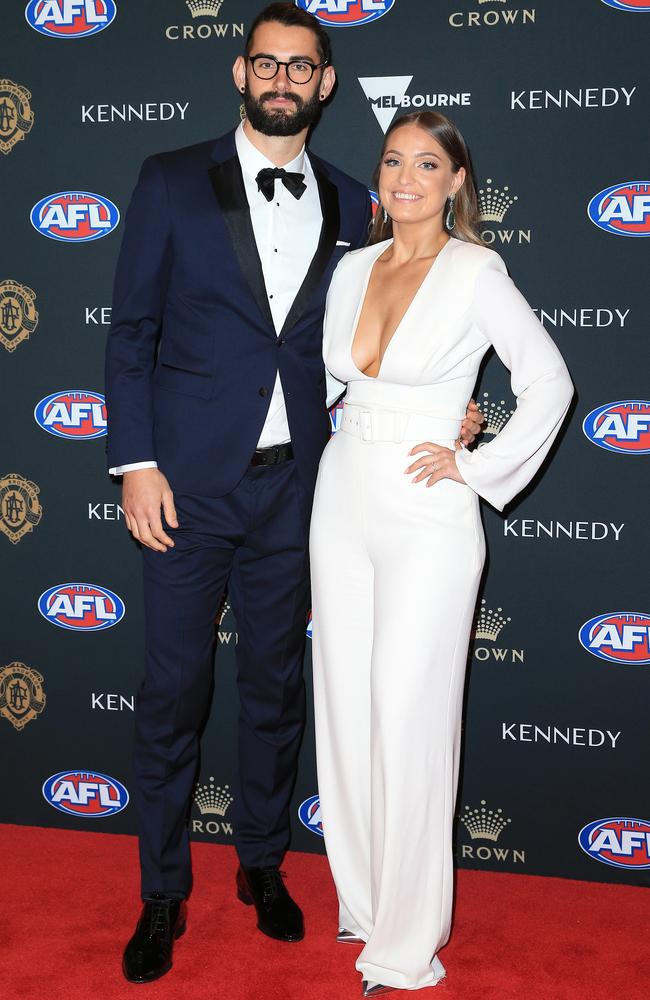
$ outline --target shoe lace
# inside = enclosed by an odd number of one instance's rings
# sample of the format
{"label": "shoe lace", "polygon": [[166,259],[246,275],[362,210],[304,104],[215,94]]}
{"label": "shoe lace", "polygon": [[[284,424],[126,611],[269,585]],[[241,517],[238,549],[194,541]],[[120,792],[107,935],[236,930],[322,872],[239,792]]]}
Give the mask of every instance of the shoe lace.
{"label": "shoe lace", "polygon": [[163,899],[161,900],[152,900],[148,915],[149,917],[148,934],[152,937],[158,934],[165,934],[169,927],[171,899]]}
{"label": "shoe lace", "polygon": [[280,892],[284,891],[284,883],[283,881],[286,877],[286,873],[275,867],[263,868],[261,873],[262,877],[263,893],[265,901],[274,898]]}

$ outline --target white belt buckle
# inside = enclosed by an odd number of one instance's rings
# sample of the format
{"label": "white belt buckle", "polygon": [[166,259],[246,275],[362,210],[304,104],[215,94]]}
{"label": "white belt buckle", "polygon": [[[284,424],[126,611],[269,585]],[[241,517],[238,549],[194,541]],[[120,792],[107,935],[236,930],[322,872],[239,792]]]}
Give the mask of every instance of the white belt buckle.
{"label": "white belt buckle", "polygon": [[372,412],[367,410],[359,412],[359,424],[361,440],[365,442],[373,442],[373,427]]}

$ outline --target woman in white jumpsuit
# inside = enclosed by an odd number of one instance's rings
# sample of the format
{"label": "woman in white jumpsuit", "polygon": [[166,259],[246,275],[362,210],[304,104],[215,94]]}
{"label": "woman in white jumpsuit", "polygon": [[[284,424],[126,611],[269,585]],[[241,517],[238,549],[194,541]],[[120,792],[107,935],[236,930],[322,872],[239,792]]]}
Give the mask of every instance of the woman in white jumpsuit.
{"label": "woman in white jumpsuit", "polygon": [[[319,796],[327,851],[339,899],[339,938],[365,944],[355,966],[362,973],[364,995],[433,986],[446,974],[437,954],[449,937],[452,906],[452,824],[457,783],[464,674],[474,609],[485,553],[478,496],[500,509],[533,478],[558,432],[572,396],[572,384],[558,350],[508,276],[500,256],[480,243],[471,224],[477,208],[466,148],[456,128],[442,116],[427,111],[398,120],[386,137],[378,179],[380,206],[372,236],[381,240],[347,255],[338,266],[329,291],[324,337],[325,366],[347,387],[340,429],[326,448],[320,466],[311,526],[314,679]],[[459,430],[483,357],[491,344],[510,372],[517,410],[496,439],[472,452],[457,448]]]}

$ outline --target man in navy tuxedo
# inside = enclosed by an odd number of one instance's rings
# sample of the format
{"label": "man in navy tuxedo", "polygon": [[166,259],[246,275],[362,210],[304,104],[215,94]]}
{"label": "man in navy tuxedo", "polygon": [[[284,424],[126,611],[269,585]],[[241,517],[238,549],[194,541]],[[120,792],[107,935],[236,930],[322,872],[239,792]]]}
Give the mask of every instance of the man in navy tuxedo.
{"label": "man in navy tuxedo", "polygon": [[[304,149],[306,137],[336,82],[327,34],[316,19],[291,3],[274,3],[259,14],[232,72],[247,109],[245,123],[217,140],[146,159],[129,208],[115,282],[112,325],[107,350],[108,451],[110,472],[123,475],[123,505],[127,527],[143,546],[147,665],[136,708],[135,797],[139,816],[143,911],[124,955],[124,975],[133,982],[153,981],[171,968],[173,942],[185,929],[185,899],[191,883],[187,814],[197,769],[199,732],[209,701],[215,616],[226,585],[238,624],[239,770],[235,842],[240,862],[236,883],[240,900],[255,905],[260,931],[283,941],[299,941],[304,934],[301,910],[289,896],[278,867],[289,842],[289,807],[304,719],[303,655],[309,596],[307,543],[310,509],[319,459],[330,432],[327,407],[343,389],[335,385],[329,394],[321,351],[325,296],[335,266],[346,251],[364,245],[371,213],[367,188]],[[467,423],[466,440],[479,430],[475,419]]]}

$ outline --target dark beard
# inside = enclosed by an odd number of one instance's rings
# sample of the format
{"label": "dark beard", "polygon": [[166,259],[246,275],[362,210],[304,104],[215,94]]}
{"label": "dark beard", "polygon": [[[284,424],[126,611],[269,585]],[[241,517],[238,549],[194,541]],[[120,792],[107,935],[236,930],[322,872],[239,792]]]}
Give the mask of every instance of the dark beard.
{"label": "dark beard", "polygon": [[316,124],[320,116],[321,106],[317,90],[309,101],[304,101],[297,93],[286,93],[281,95],[295,102],[296,112],[274,111],[268,111],[264,109],[263,102],[279,96],[276,92],[270,91],[264,93],[257,99],[252,96],[247,82],[244,94],[244,104],[247,117],[252,127],[257,131],[268,136],[293,136]]}

